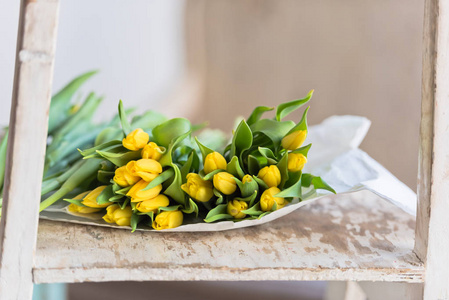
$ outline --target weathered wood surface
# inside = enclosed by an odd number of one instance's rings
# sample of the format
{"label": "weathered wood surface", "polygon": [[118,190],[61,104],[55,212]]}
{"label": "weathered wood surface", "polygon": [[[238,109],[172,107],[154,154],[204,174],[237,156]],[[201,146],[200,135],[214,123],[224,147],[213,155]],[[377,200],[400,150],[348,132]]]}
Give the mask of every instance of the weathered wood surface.
{"label": "weathered wood surface", "polygon": [[260,226],[230,231],[210,233],[195,233],[129,232],[129,231],[40,220],[36,259],[33,274],[36,283],[51,282],[75,282],[88,281],[149,280],[366,280],[423,282],[423,267],[412,251],[415,224],[414,218],[388,202],[368,192],[324,198],[276,221]]}
{"label": "weathered wood surface", "polygon": [[32,291],[32,269],[38,222],[38,213],[47,131],[47,124],[53,74],[53,65],[55,48],[58,7],[58,0],[39,0],[31,1],[21,0],[21,6],[16,59],[16,64],[10,124],[3,207],[0,229],[0,299],[4,300],[13,299],[30,299]]}
{"label": "weathered wood surface", "polygon": [[423,68],[422,101],[421,140],[419,183],[419,197],[416,238],[416,252],[426,264],[426,281],[424,291],[424,299],[449,299],[449,256],[447,252],[449,248],[449,207],[448,203],[449,185],[449,83],[449,2],[438,0],[426,0],[425,5]]}

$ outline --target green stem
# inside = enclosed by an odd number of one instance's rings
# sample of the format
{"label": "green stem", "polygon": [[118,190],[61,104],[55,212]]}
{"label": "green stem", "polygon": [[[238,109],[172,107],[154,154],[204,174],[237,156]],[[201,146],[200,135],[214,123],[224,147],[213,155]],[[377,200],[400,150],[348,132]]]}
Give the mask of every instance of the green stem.
{"label": "green stem", "polygon": [[88,178],[94,175],[98,170],[100,166],[101,161],[97,159],[90,159],[85,161],[85,163],[80,167],[72,174],[70,176],[63,184],[58,191],[57,191],[52,195],[40,203],[40,212],[46,208],[62,198],[68,193],[72,191],[77,187],[83,183],[85,183]]}
{"label": "green stem", "polygon": [[3,138],[0,143],[0,190],[3,186],[5,171],[6,160],[7,148],[7,143],[9,130],[7,129],[6,128],[4,137]]}

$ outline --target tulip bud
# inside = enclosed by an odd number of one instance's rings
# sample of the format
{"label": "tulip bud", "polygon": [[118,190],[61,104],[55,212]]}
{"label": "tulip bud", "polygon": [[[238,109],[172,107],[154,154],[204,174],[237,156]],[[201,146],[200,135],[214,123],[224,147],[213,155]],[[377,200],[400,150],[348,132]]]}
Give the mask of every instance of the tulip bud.
{"label": "tulip bud", "polygon": [[183,221],[183,214],[180,210],[177,210],[173,211],[163,211],[157,215],[152,225],[153,229],[160,230],[174,228],[179,226],[182,225]]}
{"label": "tulip bud", "polygon": [[101,193],[107,186],[105,184],[104,186],[100,186],[91,191],[86,195],[81,203],[86,206],[93,208],[103,208],[108,206],[112,204],[113,203],[97,204],[97,198]]}
{"label": "tulip bud", "polygon": [[215,170],[216,170],[220,169],[225,170],[227,166],[227,163],[225,159],[220,153],[216,152],[212,152],[206,156],[204,164],[204,170],[205,174],[207,174]]}
{"label": "tulip bud", "polygon": [[247,174],[247,175],[244,176],[242,180],[243,186],[243,190],[241,191],[242,195],[242,197],[247,197],[253,194],[256,190],[257,192],[259,187],[256,181],[254,180],[252,176]]}
{"label": "tulip bud", "polygon": [[232,174],[225,172],[220,172],[216,174],[215,174],[213,178],[213,183],[215,188],[225,195],[229,195],[235,192],[237,185],[236,180],[235,182],[234,177]]}
{"label": "tulip bud", "polygon": [[158,195],[162,189],[162,185],[160,184],[155,187],[152,188],[147,190],[144,190],[148,184],[149,183],[142,179],[137,183],[128,191],[127,196],[131,197],[131,202],[138,202],[154,198]]}
{"label": "tulip bud", "polygon": [[131,161],[127,164],[127,168],[130,172],[131,174],[136,175],[140,177],[144,180],[148,182],[150,182],[154,179],[161,173],[162,173],[162,167],[160,163],[155,160],[151,159],[141,159],[137,161]]}
{"label": "tulip bud", "polygon": [[149,135],[142,130],[142,129],[138,128],[133,131],[126,136],[127,137],[123,139],[122,143],[124,147],[130,150],[135,151],[136,151],[145,147],[149,140]]}
{"label": "tulip bud", "polygon": [[303,154],[299,153],[289,153],[288,156],[288,161],[287,168],[288,166],[288,171],[293,172],[297,172],[302,170],[304,166],[307,162],[307,159]]}
{"label": "tulip bud", "polygon": [[99,208],[95,208],[80,206],[77,205],[72,203],[67,208],[69,212],[74,213],[78,213],[85,214],[94,213],[99,211],[103,209]]}
{"label": "tulip bud", "polygon": [[144,147],[141,153],[143,159],[152,159],[158,161],[160,161],[159,160],[164,152],[165,151],[156,144],[157,143],[151,142],[144,146]]}
{"label": "tulip bud", "polygon": [[115,171],[115,175],[113,179],[119,186],[123,187],[127,187],[131,185],[133,185],[140,180],[140,177],[136,176],[134,176],[127,170],[126,166],[122,166],[122,167],[116,169]]}
{"label": "tulip bud", "polygon": [[146,213],[153,211],[155,214],[159,207],[167,207],[169,204],[169,198],[162,194],[160,194],[154,198],[147,200],[142,201],[138,203],[137,202],[136,209],[141,212]]}
{"label": "tulip bud", "polygon": [[198,174],[194,173],[189,173],[186,178],[187,178],[187,182],[185,184],[181,185],[181,189],[194,199],[201,202],[206,202],[210,200],[213,195],[213,187],[211,182],[202,179]]}
{"label": "tulip bud", "polygon": [[[80,213],[84,214],[93,213],[97,212],[101,210],[101,208],[94,208],[76,205],[76,204],[73,203],[68,206],[68,211],[74,213]],[[87,191],[80,194],[73,198],[74,199],[80,200],[84,198],[89,192],[90,191]]]}
{"label": "tulip bud", "polygon": [[260,206],[262,211],[270,211],[272,208],[275,201],[277,205],[276,209],[280,209],[286,205],[286,202],[284,198],[280,197],[275,197],[273,196],[282,191],[276,187],[271,187],[263,192],[263,193],[260,200]]}
{"label": "tulip bud", "polygon": [[229,202],[227,206],[227,210],[228,214],[232,216],[237,219],[241,219],[247,216],[246,215],[246,214],[240,211],[245,210],[248,208],[248,204],[244,201],[233,200]]}
{"label": "tulip bud", "polygon": [[111,223],[115,223],[120,226],[130,226],[132,213],[132,210],[130,206],[128,206],[123,209],[122,210],[118,204],[112,204],[114,205],[110,205],[107,209],[107,213],[103,218],[106,222]]}
{"label": "tulip bud", "polygon": [[280,184],[281,180],[281,175],[279,170],[277,166],[273,165],[271,165],[263,168],[259,171],[258,176],[259,178],[263,180],[268,187],[276,187]]}
{"label": "tulip bud", "polygon": [[307,134],[307,130],[298,130],[289,134],[282,139],[281,144],[284,149],[289,150],[295,150],[300,147],[304,142],[306,138]]}

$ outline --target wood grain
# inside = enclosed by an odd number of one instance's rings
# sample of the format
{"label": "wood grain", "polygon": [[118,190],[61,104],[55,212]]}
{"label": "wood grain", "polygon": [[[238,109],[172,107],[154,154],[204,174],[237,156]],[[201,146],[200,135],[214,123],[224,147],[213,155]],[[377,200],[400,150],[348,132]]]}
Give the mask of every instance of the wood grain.
{"label": "wood grain", "polygon": [[61,223],[41,220],[39,231],[35,266],[33,272],[36,283],[51,282],[112,281],[127,280],[143,281],[148,280],[362,280],[423,282],[423,267],[413,252],[414,218],[388,202],[368,192],[347,195],[324,198],[278,220],[259,226],[222,232],[190,233],[135,232],[91,226]]}
{"label": "wood grain", "polygon": [[58,0],[42,0],[28,1],[22,0],[21,6],[16,59],[16,65],[10,124],[10,129],[5,177],[5,184],[0,231],[0,299],[4,300],[15,299],[31,299],[32,287],[32,269],[37,232],[38,220],[38,212],[47,132],[48,112],[51,94],[51,85],[53,74],[53,61],[55,48],[58,8]]}
{"label": "wood grain", "polygon": [[423,67],[422,102],[421,143],[419,182],[419,196],[416,237],[416,251],[426,264],[426,281],[424,291],[424,299],[449,299],[449,257],[446,252],[449,247],[449,227],[448,223],[449,207],[448,203],[449,187],[449,157],[448,153],[449,137],[449,32],[449,2],[437,0],[426,0],[425,7],[424,38]]}

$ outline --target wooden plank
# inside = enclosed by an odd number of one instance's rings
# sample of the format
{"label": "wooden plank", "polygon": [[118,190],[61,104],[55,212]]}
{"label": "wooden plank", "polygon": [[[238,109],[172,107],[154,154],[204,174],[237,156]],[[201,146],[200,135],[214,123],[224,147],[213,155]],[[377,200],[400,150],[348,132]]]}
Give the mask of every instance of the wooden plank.
{"label": "wooden plank", "polygon": [[58,0],[38,0],[30,1],[22,0],[21,5],[16,60],[16,65],[10,124],[3,207],[0,230],[0,299],[4,300],[15,299],[30,299],[32,292],[32,269],[38,222],[38,210],[43,169],[47,130],[48,112],[51,93],[51,87],[56,36],[58,5]]}
{"label": "wooden plank", "polygon": [[448,55],[449,47],[449,1],[426,0],[425,7],[423,67],[422,106],[421,141],[422,142],[419,178],[419,200],[415,251],[426,264],[426,282],[424,290],[424,299],[449,299],[449,257],[446,252],[449,247],[449,225],[448,221],[449,209],[448,201],[449,189],[449,156],[448,152],[449,138],[449,59]]}
{"label": "wooden plank", "polygon": [[275,221],[259,226],[223,232],[189,233],[135,232],[99,227],[40,220],[36,258],[33,274],[36,282],[80,282],[84,281],[155,280],[368,280],[418,282],[423,282],[423,267],[413,252],[414,218],[390,203],[369,192],[363,192],[323,198]]}

